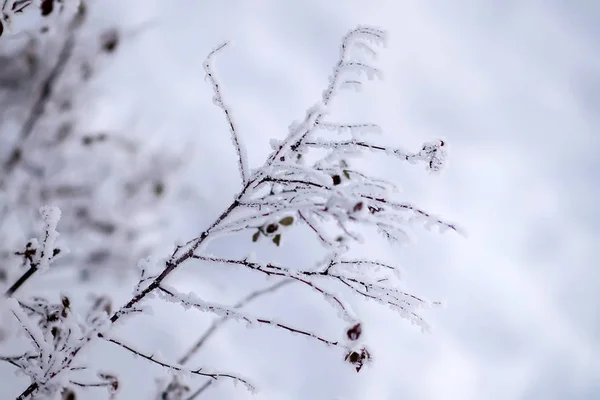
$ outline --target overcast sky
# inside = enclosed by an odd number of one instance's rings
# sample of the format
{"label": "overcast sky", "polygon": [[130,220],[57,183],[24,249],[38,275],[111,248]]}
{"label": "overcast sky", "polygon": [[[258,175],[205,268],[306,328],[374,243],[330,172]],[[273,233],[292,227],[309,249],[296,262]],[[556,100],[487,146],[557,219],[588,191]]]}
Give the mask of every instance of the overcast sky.
{"label": "overcast sky", "polygon": [[[183,181],[196,186],[200,199],[185,215],[177,214],[176,235],[186,238],[199,232],[231,199],[239,182],[227,127],[211,100],[212,94],[201,65],[210,49],[228,39],[232,43],[216,60],[219,78],[253,165],[259,165],[269,150],[269,138],[283,138],[288,125],[319,99],[337,56],[341,36],[360,23],[387,29],[390,39],[379,60],[385,79],[339,103],[339,114],[383,125],[385,141],[415,150],[422,142],[442,136],[450,145],[450,162],[443,174],[431,176],[420,167],[373,159],[369,167],[400,184],[405,191],[398,196],[461,224],[469,237],[415,229],[416,244],[400,249],[379,246],[365,247],[364,253],[399,263],[405,272],[406,287],[428,298],[446,300],[447,307],[426,313],[434,331],[427,335],[389,310],[353,298],[351,302],[363,319],[375,362],[358,375],[342,361],[343,354],[309,341],[266,328],[248,330],[233,323],[196,359],[200,366],[205,363],[250,377],[261,390],[254,398],[262,400],[289,399],[591,399],[600,397],[600,273],[594,246],[600,241],[600,136],[600,27],[600,3],[594,1],[506,2],[480,1],[259,1],[199,2],[167,8],[160,1],[111,2],[99,19],[105,22],[115,18],[130,28],[151,20],[150,28],[124,42],[122,51],[94,86],[98,100],[94,125],[127,130],[135,120],[135,132],[154,144],[182,148],[193,143],[193,160]],[[343,327],[330,307],[312,292],[297,287],[256,303],[250,310],[310,326],[331,336],[340,334]],[[137,335],[155,328],[158,333],[148,339],[148,346],[160,348],[165,355],[182,352],[202,331],[192,315],[159,305],[156,318],[170,318],[168,326],[146,321],[125,330]],[[231,299],[257,281],[250,275],[196,265],[180,281],[183,291],[201,288],[206,295]],[[283,249],[259,248],[259,255],[284,261],[309,262],[320,253],[311,249],[315,242],[298,233]],[[206,399],[251,398],[243,389],[224,383],[207,393]],[[119,354],[124,375],[157,374],[157,370]],[[153,391],[151,385],[139,388],[125,381],[120,399],[143,399]],[[241,254],[250,249],[249,238],[242,235],[227,243],[216,243],[214,252],[233,248]],[[102,348],[108,358],[121,350]]]}

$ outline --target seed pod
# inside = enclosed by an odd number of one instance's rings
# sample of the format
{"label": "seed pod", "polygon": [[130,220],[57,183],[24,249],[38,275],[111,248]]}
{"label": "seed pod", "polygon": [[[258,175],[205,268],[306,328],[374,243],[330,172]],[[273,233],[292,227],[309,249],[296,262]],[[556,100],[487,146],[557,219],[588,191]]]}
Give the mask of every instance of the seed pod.
{"label": "seed pod", "polygon": [[266,233],[269,234],[273,233],[278,230],[278,225],[273,223],[271,223],[267,225],[265,229]]}
{"label": "seed pod", "polygon": [[357,323],[347,331],[347,335],[348,339],[353,341],[358,340],[361,335],[362,331],[361,323]]}

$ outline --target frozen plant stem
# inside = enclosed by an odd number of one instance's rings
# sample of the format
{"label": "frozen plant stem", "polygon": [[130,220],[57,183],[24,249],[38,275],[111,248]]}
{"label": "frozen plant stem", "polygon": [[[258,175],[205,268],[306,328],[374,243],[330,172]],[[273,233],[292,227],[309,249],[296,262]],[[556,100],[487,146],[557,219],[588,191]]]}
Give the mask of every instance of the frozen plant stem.
{"label": "frozen plant stem", "polygon": [[37,267],[32,265],[28,270],[24,273],[19,278],[5,293],[5,297],[12,297],[17,290],[37,271]]}
{"label": "frozen plant stem", "polygon": [[[250,173],[243,148],[210,63],[211,59],[224,45],[211,52],[204,65],[214,93],[215,104],[224,111],[237,157],[242,185],[232,202],[199,236],[175,248],[158,275],[146,276],[147,269],[142,267],[142,275],[131,299],[109,317],[108,311],[100,318],[93,319],[89,330],[69,346],[62,346],[60,357],[44,353],[47,347],[38,346],[40,359],[58,360],[59,365],[48,363],[53,369],[35,377],[30,385],[17,399],[22,400],[37,392],[56,387],[62,371],[75,369],[72,365],[78,354],[95,338],[106,340],[161,366],[179,371],[185,371],[181,366],[170,364],[107,335],[110,328],[121,319],[141,311],[138,304],[155,292],[162,299],[225,317],[230,317],[252,324],[260,324],[295,333],[347,351],[345,359],[359,371],[371,358],[368,350],[357,342],[362,330],[361,323],[340,295],[329,291],[321,282],[335,283],[355,294],[387,305],[424,331],[429,327],[417,311],[438,304],[398,289],[396,267],[376,260],[350,259],[344,257],[351,242],[361,240],[359,234],[352,231],[355,226],[374,226],[382,236],[392,241],[402,241],[406,235],[405,225],[412,220],[421,220],[427,225],[457,231],[456,226],[416,206],[391,200],[389,190],[393,185],[351,168],[346,159],[366,151],[386,154],[409,163],[423,162],[429,171],[437,171],[443,166],[446,153],[445,143],[440,140],[424,144],[418,152],[411,153],[362,140],[362,135],[377,128],[372,124],[348,125],[321,121],[333,96],[344,86],[362,84],[355,75],[379,76],[379,71],[365,62],[350,57],[349,48],[354,45],[372,56],[371,43],[380,44],[384,39],[384,32],[375,28],[358,27],[347,34],[343,39],[339,58],[321,101],[307,111],[303,120],[293,123],[284,139],[272,142],[272,152],[261,167]],[[167,277],[190,259],[215,264],[226,264],[269,276],[274,276],[300,283],[317,293],[338,312],[339,317],[351,326],[346,331],[346,340],[331,340],[309,331],[266,318],[256,317],[235,310],[238,306],[230,307],[209,302],[192,293],[183,295],[164,283]],[[305,222],[328,250],[327,258],[315,268],[297,269],[245,259],[240,260],[200,254],[212,239],[242,231],[254,232],[252,241],[267,239],[279,247],[283,232],[291,226]],[[214,378],[224,377],[247,384],[246,380],[231,374],[206,372],[200,368],[189,372]],[[328,153],[310,165],[306,165],[304,154],[316,148]],[[340,134],[350,134],[353,138],[332,140],[322,134],[324,128],[338,130]],[[184,364],[206,339],[206,334],[179,362]],[[331,239],[325,225],[329,221],[338,236]],[[211,385],[206,383],[190,397],[195,397]],[[37,331],[31,331],[30,337],[39,336]]]}
{"label": "frozen plant stem", "polygon": [[214,92],[214,101],[217,106],[223,110],[230,132],[232,141],[238,157],[238,166],[241,177],[242,184],[245,184],[248,178],[248,163],[244,148],[241,144],[240,139],[233,121],[229,107],[224,102],[221,92],[220,86],[213,72],[211,62],[213,57],[229,43],[225,42],[213,50],[208,56],[204,64],[207,79],[210,81]]}
{"label": "frozen plant stem", "polygon": [[[210,326],[178,361],[179,364],[184,365],[200,350],[210,337],[214,335],[220,327],[221,327],[231,318],[223,317],[222,318],[215,320]],[[275,284],[270,285],[262,289],[254,291],[249,294],[234,305],[233,308],[238,309],[243,307],[256,299],[276,291],[292,283],[292,280],[283,280]],[[186,400],[191,400],[200,395],[203,391],[208,389],[215,381],[212,378],[203,384],[193,393]],[[159,398],[164,399],[168,398],[169,394],[169,388],[175,386],[177,382],[174,378],[161,393]]]}

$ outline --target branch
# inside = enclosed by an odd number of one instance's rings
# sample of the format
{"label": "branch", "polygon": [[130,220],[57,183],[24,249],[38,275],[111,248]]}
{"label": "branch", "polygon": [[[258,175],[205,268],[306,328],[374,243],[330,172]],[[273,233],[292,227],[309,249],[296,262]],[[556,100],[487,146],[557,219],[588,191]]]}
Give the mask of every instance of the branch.
{"label": "branch", "polygon": [[125,349],[134,354],[162,367],[181,372],[188,372],[195,375],[209,377],[215,380],[221,378],[228,378],[244,384],[251,391],[255,390],[254,386],[244,379],[228,373],[216,373],[202,372],[203,368],[199,368],[194,370],[188,370],[176,365],[167,363],[154,358],[154,355],[148,355],[115,339],[106,337],[101,334],[98,336],[109,342],[117,345]]}
{"label": "branch", "polygon": [[[182,296],[174,293],[172,289],[168,289],[161,286],[158,289],[176,302],[180,303],[184,307],[193,307],[201,311],[207,311],[222,315],[226,318],[240,319],[245,321],[250,324],[255,323],[270,325],[279,328],[295,333],[310,337],[329,345],[338,346],[339,343],[321,337],[315,334],[277,322],[267,319],[254,317],[248,314],[234,311],[228,307],[193,299],[188,294],[188,298],[182,298]],[[347,311],[343,304],[334,296],[312,285],[311,286],[325,295],[330,296],[339,303],[340,308],[347,313]],[[290,278],[302,281],[303,280],[290,276]],[[310,284],[308,281],[304,283]]]}
{"label": "branch", "polygon": [[14,284],[9,287],[5,293],[6,298],[12,297],[17,290],[39,270],[45,271],[49,266],[49,264],[61,251],[54,247],[56,239],[60,235],[56,231],[56,226],[61,216],[60,208],[55,207],[44,206],[40,208],[40,213],[45,224],[44,235],[40,248],[31,247],[33,240],[27,244],[26,249],[21,253],[16,253],[23,256],[24,262],[29,262],[30,266],[28,270],[20,276]]}
{"label": "branch", "polygon": [[22,158],[22,147],[27,138],[31,135],[37,123],[43,114],[47,104],[51,97],[54,87],[64,72],[66,64],[71,58],[75,43],[75,38],[72,33],[65,41],[62,47],[61,51],[55,64],[47,78],[43,82],[39,94],[29,115],[19,134],[18,143],[14,148],[4,166],[5,171],[5,175],[8,175]]}
{"label": "branch", "polygon": [[210,380],[206,382],[199,388],[186,399],[187,400],[192,400],[196,398],[202,393],[206,390],[212,385],[214,381],[212,380]]}
{"label": "branch", "polygon": [[7,289],[5,293],[5,297],[12,297],[17,290],[29,279],[33,276],[33,275],[38,269],[36,265],[31,265],[28,270],[24,273]]}
{"label": "branch", "polygon": [[[226,317],[222,317],[222,318],[215,320],[205,332],[178,361],[179,364],[183,365],[187,363],[190,359],[218,329],[226,323],[230,319]],[[254,291],[236,303],[233,307],[236,309],[241,308],[256,299],[267,294],[269,294],[293,282],[292,280],[283,280],[275,284],[268,286],[262,289]],[[195,398],[210,387],[214,381],[213,380],[209,380],[189,396],[187,400],[191,400]],[[175,385],[174,381],[161,392],[160,398],[166,399],[169,393],[169,388]]]}
{"label": "branch", "polygon": [[19,360],[28,359],[26,360],[31,360],[36,358],[38,357],[34,355],[30,355],[24,354],[20,356],[0,356],[0,361],[3,361],[8,363],[18,368],[19,368],[23,367],[17,363]]}
{"label": "branch", "polygon": [[[189,359],[197,352],[214,332],[230,319],[226,317],[222,317],[212,323],[210,327],[207,330],[197,341],[178,361],[181,364],[186,364]],[[272,293],[285,286],[293,282],[292,280],[282,280],[282,281],[251,293],[235,304],[232,308],[238,309],[243,307],[254,300],[264,295]]]}
{"label": "branch", "polygon": [[231,113],[227,106],[224,104],[219,84],[212,71],[211,60],[214,55],[225,47],[229,43],[225,42],[209,53],[205,61],[204,66],[205,71],[214,91],[214,101],[217,106],[223,110],[230,130],[231,136],[238,158],[238,166],[242,181],[242,185],[246,183],[249,177],[248,172],[248,163],[245,151],[241,144],[234,124],[231,115]]}
{"label": "branch", "polygon": [[[347,321],[353,323],[357,321],[347,307],[336,295],[328,292],[305,278],[315,274],[305,271],[293,271],[289,269],[271,264],[260,264],[244,260],[236,260],[213,257],[201,256],[194,256],[194,258],[206,261],[225,264],[241,265],[256,271],[269,275],[285,277],[298,281],[310,287],[320,293],[336,307],[340,310]],[[331,342],[317,337],[317,339],[325,343]],[[288,329],[286,326],[282,328]]]}
{"label": "branch", "polygon": [[[355,318],[349,314],[348,310],[337,296],[324,290],[311,281],[311,277],[317,277],[333,279],[341,283],[359,295],[385,303],[394,308],[404,317],[421,326],[422,330],[427,331],[429,327],[420,315],[412,310],[438,304],[432,303],[408,293],[402,292],[395,288],[386,287],[376,283],[364,282],[353,277],[331,272],[331,268],[340,265],[368,265],[390,269],[395,269],[389,265],[374,261],[361,260],[343,261],[337,261],[329,264],[327,268],[323,271],[292,270],[272,264],[261,264],[243,260],[238,260],[200,256],[194,256],[194,258],[217,263],[237,265],[241,265],[253,270],[269,275],[287,277],[303,283],[321,293],[344,313],[346,318],[350,322],[355,322]],[[361,285],[362,289],[357,287]]]}

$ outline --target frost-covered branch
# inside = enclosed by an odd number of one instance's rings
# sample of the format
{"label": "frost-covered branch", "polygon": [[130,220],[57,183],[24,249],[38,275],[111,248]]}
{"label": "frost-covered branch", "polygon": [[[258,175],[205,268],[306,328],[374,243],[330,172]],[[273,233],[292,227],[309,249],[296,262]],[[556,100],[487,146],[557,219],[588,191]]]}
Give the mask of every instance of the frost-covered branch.
{"label": "frost-covered branch", "polygon": [[[418,152],[410,153],[395,147],[382,146],[365,139],[363,135],[380,132],[376,124],[347,124],[321,120],[330,112],[329,105],[336,94],[347,86],[361,86],[363,75],[370,79],[380,77],[380,70],[369,61],[375,54],[372,44],[382,44],[385,32],[375,28],[359,27],[347,33],[342,42],[340,56],[321,101],[309,108],[302,119],[291,124],[287,133],[280,139],[271,141],[272,151],[262,165],[250,172],[244,148],[224,100],[210,60],[226,45],[221,45],[209,54],[204,66],[214,94],[215,103],[224,111],[238,159],[242,185],[232,201],[211,224],[196,237],[176,246],[170,256],[159,263],[140,261],[140,276],[130,299],[114,312],[107,302],[97,300],[86,318],[75,319],[68,304],[59,305],[19,304],[13,301],[13,310],[30,338],[34,351],[24,358],[4,357],[4,361],[20,366],[31,377],[32,383],[19,398],[25,398],[35,393],[57,393],[67,381],[85,383],[81,380],[63,377],[81,367],[77,365],[78,355],[97,339],[106,340],[150,362],[173,370],[212,378],[227,378],[249,384],[235,375],[209,372],[201,368],[192,370],[165,361],[110,336],[110,329],[118,322],[124,322],[147,310],[146,300],[154,297],[221,317],[221,321],[233,318],[251,325],[268,325],[322,342],[344,352],[344,359],[355,367],[357,372],[372,358],[366,347],[358,342],[363,328],[359,317],[353,313],[345,299],[348,293],[385,304],[426,332],[428,325],[420,314],[421,309],[438,305],[401,289],[396,266],[376,260],[350,258],[347,253],[354,243],[363,240],[359,230],[372,226],[389,240],[404,240],[407,236],[407,224],[415,220],[444,229],[457,230],[456,226],[416,206],[394,199],[391,192],[394,185],[351,165],[350,159],[368,152],[388,155],[410,163],[423,162],[430,171],[438,171],[444,166],[447,144],[440,140],[424,144]],[[257,317],[240,309],[252,296],[234,306],[220,304],[206,299],[204,293],[179,293],[166,279],[190,261],[231,265],[264,275],[296,282],[315,291],[336,310],[346,327],[343,337],[329,339],[301,327],[294,327],[267,317]],[[328,256],[314,268],[296,268],[248,258],[240,259],[207,254],[207,248],[214,239],[249,230],[253,242],[266,239],[280,247],[288,231],[305,223],[324,246]],[[182,400],[187,391],[174,379],[163,392],[163,398]],[[184,364],[217,327],[208,330],[181,360]],[[61,331],[59,337],[50,342],[46,339],[55,327]],[[58,325],[45,316],[58,312]],[[204,384],[191,398],[205,390],[209,384]],[[331,286],[338,286],[342,292],[332,291]],[[337,132],[336,141],[327,136]],[[37,359],[44,363],[41,373]],[[37,325],[30,324],[33,318],[37,319]]]}
{"label": "frost-covered branch", "polygon": [[61,249],[54,246],[59,235],[56,228],[61,216],[60,210],[55,207],[45,206],[40,208],[40,213],[45,225],[43,238],[40,243],[37,239],[33,239],[27,243],[25,251],[15,253],[23,257],[24,264],[28,264],[28,269],[5,291],[5,297],[12,297],[17,290],[38,271],[45,272],[49,267],[50,262],[61,253]]}
{"label": "frost-covered branch", "polygon": [[[199,351],[209,338],[215,334],[221,326],[231,319],[225,316],[214,321],[209,327],[178,361],[179,364],[184,365]],[[283,280],[274,284],[252,292],[233,305],[232,309],[238,309],[243,307],[256,299],[276,291],[292,283],[292,280]],[[189,386],[182,384],[177,378],[173,378],[168,384],[161,386],[159,398],[164,399],[169,399],[171,395],[176,396],[178,392],[182,396],[190,390]],[[206,390],[213,384],[214,380],[208,380],[186,399],[191,400],[199,396],[202,392]]]}
{"label": "frost-covered branch", "polygon": [[[333,75],[330,78],[329,85],[323,93],[323,103],[327,105],[336,91],[339,89],[340,82],[340,78],[346,71],[346,67],[353,62],[348,60],[348,52],[351,47],[357,46],[370,56],[374,56],[376,52],[370,44],[381,45],[385,43],[386,33],[382,30],[370,27],[360,26],[346,34],[342,41],[340,48],[340,57],[334,69]],[[368,64],[360,63],[368,71],[379,71]],[[358,69],[363,69],[359,67]]]}
{"label": "frost-covered branch", "polygon": [[204,66],[207,78],[211,83],[214,93],[214,103],[223,110],[229,127],[232,141],[238,157],[238,166],[242,181],[242,184],[245,184],[248,178],[248,163],[245,148],[241,145],[239,136],[234,125],[229,107],[224,102],[219,84],[213,71],[211,62],[213,57],[229,43],[226,42],[214,49],[208,56],[205,61]]}
{"label": "frost-covered branch", "polygon": [[[181,365],[187,363],[189,360],[219,328],[225,323],[231,319],[227,317],[221,317],[213,322],[205,332],[190,348],[178,361]],[[243,307],[258,298],[276,291],[292,283],[292,280],[283,280],[275,284],[270,285],[262,289],[254,291],[232,306],[233,309],[238,309]]]}
{"label": "frost-covered branch", "polygon": [[[169,301],[177,303],[181,305],[185,308],[194,308],[200,311],[209,312],[221,317],[245,322],[250,326],[260,324],[268,325],[295,333],[312,338],[329,345],[337,346],[338,342],[327,339],[310,332],[297,328],[289,326],[280,322],[258,317],[238,311],[234,307],[230,307],[218,304],[205,302],[192,293],[184,294],[177,293],[173,288],[166,288],[161,285],[159,288],[160,293]],[[314,287],[326,294],[321,289]],[[340,307],[343,307],[340,301]]]}
{"label": "frost-covered branch", "polygon": [[126,344],[116,339],[105,337],[101,335],[100,337],[109,342],[117,345],[137,356],[165,368],[180,372],[186,372],[195,375],[211,378],[215,380],[222,378],[230,379],[242,383],[251,391],[255,390],[254,386],[245,379],[230,373],[208,372],[203,368],[191,369],[187,369],[177,365],[168,363],[161,360],[155,355],[149,355]]}
{"label": "frost-covered branch", "polygon": [[371,260],[332,260],[321,270],[296,270],[269,263],[258,263],[245,260],[238,260],[204,256],[196,256],[195,258],[209,262],[242,266],[269,276],[279,276],[294,280],[308,286],[322,295],[335,307],[340,311],[343,318],[350,323],[355,323],[356,319],[342,300],[340,295],[329,292],[316,283],[317,280],[334,280],[359,295],[386,304],[397,311],[403,317],[427,331],[430,327],[417,312],[420,309],[427,308],[440,304],[436,302],[432,302],[401,290],[397,287],[399,274],[396,268],[388,264]]}

